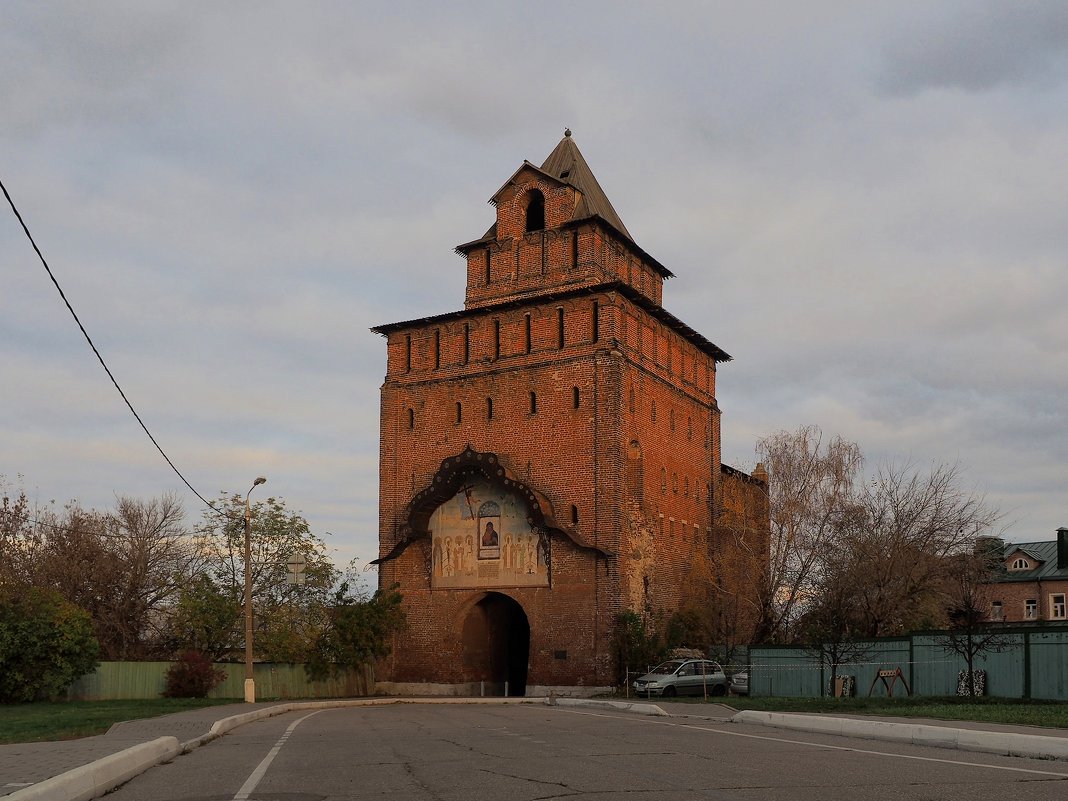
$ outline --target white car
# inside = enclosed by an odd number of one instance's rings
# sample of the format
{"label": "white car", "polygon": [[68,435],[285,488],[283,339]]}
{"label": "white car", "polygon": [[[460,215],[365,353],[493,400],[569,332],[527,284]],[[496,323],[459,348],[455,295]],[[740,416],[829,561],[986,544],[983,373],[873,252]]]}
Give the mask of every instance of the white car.
{"label": "white car", "polygon": [[673,659],[660,664],[649,673],[642,676],[634,681],[633,688],[637,694],[669,698],[685,694],[719,696],[726,695],[728,684],[727,677],[719,664],[710,660],[690,659]]}

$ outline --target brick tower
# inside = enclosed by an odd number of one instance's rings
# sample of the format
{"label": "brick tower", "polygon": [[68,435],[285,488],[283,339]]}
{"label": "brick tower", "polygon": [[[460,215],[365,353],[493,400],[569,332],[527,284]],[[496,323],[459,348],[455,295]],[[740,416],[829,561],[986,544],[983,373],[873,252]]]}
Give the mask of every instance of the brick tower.
{"label": "brick tower", "polygon": [[380,507],[380,586],[400,583],[408,624],[378,676],[387,692],[530,694],[552,688],[593,690],[613,684],[612,642],[615,616],[625,610],[676,610],[687,573],[715,548],[715,521],[721,496],[760,495],[764,482],[720,464],[720,414],[715,397],[716,365],[731,357],[662,307],[662,287],[672,273],[635,244],[568,132],[540,167],[525,161],[492,197],[497,219],[484,236],[455,248],[468,264],[464,310],[373,328],[387,339],[387,373],[381,392]]}

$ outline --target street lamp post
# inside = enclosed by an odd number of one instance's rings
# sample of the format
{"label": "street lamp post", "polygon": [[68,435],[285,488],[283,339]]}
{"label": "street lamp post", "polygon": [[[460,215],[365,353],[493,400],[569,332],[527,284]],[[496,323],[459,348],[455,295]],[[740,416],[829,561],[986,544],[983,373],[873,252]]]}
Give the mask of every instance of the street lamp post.
{"label": "street lamp post", "polygon": [[255,703],[255,684],[253,674],[253,622],[252,599],[251,544],[251,510],[249,498],[252,490],[257,486],[266,482],[266,477],[257,477],[246,495],[246,505],[244,525],[244,601],[245,623],[245,670],[244,693],[245,703]]}

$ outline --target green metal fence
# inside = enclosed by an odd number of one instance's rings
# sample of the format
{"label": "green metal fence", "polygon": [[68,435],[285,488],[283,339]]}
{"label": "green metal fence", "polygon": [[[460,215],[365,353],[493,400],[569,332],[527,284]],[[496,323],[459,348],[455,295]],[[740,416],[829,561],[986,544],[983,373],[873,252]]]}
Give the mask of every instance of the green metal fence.
{"label": "green metal fence", "polygon": [[[323,681],[310,681],[302,664],[259,663],[254,665],[257,698],[266,699],[328,698],[364,696],[374,693],[374,675],[370,664],[362,670],[347,672],[336,678]],[[165,675],[172,662],[104,662],[93,672],[75,681],[67,691],[67,700],[101,700],[144,699],[160,697],[165,687]],[[210,693],[208,697],[244,699],[244,664],[216,663],[227,675],[223,682]]]}
{"label": "green metal fence", "polygon": [[[974,667],[987,673],[986,695],[1009,698],[1068,700],[1068,626],[1020,627],[1001,628],[999,649],[977,656]],[[900,668],[913,694],[924,696],[955,695],[959,673],[967,669],[964,657],[949,647],[947,632],[920,632],[907,637],[864,641],[854,648],[852,660],[838,667],[838,674],[854,677],[856,695],[886,696],[887,691],[877,672]],[[754,695],[788,697],[815,697],[829,693],[830,669],[817,649],[788,646],[758,646],[750,649],[750,692]],[[904,689],[899,681],[894,687],[894,696],[904,695]]]}

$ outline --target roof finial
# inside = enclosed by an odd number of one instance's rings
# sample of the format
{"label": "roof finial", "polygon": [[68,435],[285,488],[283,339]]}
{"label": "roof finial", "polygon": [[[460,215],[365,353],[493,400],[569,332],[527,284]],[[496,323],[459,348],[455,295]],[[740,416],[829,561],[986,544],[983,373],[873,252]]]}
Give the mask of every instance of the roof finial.
{"label": "roof finial", "polygon": [[565,127],[565,131],[564,134],[565,138],[567,138],[571,137],[572,133],[570,129],[571,128]]}

